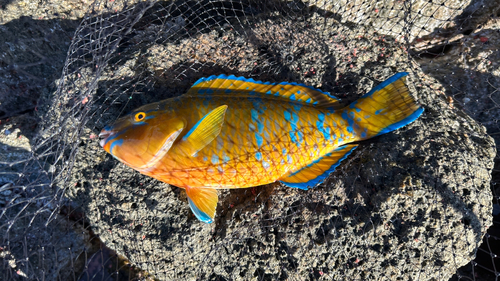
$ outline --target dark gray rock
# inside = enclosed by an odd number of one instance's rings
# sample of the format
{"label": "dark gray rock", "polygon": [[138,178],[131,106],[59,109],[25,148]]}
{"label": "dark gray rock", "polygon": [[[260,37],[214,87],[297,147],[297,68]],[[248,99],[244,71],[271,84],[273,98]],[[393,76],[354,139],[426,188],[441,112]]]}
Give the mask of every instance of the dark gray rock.
{"label": "dark gray rock", "polygon": [[[425,113],[415,122],[397,131],[366,142],[321,185],[309,191],[289,189],[278,184],[239,190],[221,191],[216,220],[211,226],[198,222],[189,209],[186,197],[182,190],[143,176],[119,163],[101,149],[96,140],[86,139],[82,142],[65,196],[84,208],[94,230],[107,245],[140,267],[162,280],[223,278],[230,279],[272,278],[381,279],[448,280],[460,266],[471,261],[486,229],[491,225],[492,195],[489,189],[490,175],[496,150],[492,138],[487,135],[485,128],[448,102],[439,83],[425,74],[409,60],[404,48],[391,37],[384,37],[361,27],[347,27],[314,14],[304,22],[281,19],[260,22],[246,30],[226,30],[223,36],[205,34],[156,45],[145,46],[151,63],[145,64],[151,74],[142,80],[157,79],[157,85],[147,94],[133,96],[131,100],[124,94],[113,96],[113,80],[134,73],[137,58],[133,57],[105,73],[99,86],[111,94],[105,98],[128,102],[127,109],[176,94],[185,89],[201,74],[221,72],[254,75],[263,80],[303,82],[338,95],[348,103],[397,71],[410,71],[409,85],[425,109]],[[83,135],[95,134],[101,126],[117,117],[124,107],[118,103],[106,107],[106,114],[99,113],[103,106],[96,103],[93,108],[97,110],[94,131],[86,130]],[[204,46],[216,46],[196,53],[200,40],[205,40]],[[158,62],[169,60],[175,62],[164,67]],[[240,63],[228,68],[228,62],[236,60]],[[262,53],[262,45],[267,47],[266,57]],[[259,30],[266,30],[266,36],[259,35]],[[322,29],[313,28],[321,22]],[[202,56],[211,52],[218,55]]]}
{"label": "dark gray rock", "polygon": [[[44,3],[14,1],[0,9],[0,54],[0,119],[35,110],[39,96],[45,98],[38,109],[44,113],[43,138],[65,161],[71,153],[79,155],[76,162],[66,161],[50,167],[53,158],[34,159],[28,167],[0,165],[0,234],[3,238],[0,254],[4,261],[0,280],[25,276],[31,279],[66,280],[78,277],[92,252],[87,228],[60,215],[61,205],[69,202],[56,196],[64,189],[75,206],[84,208],[93,228],[106,244],[160,279],[286,279],[389,279],[446,280],[460,267],[474,258],[475,251],[491,221],[491,195],[489,184],[495,148],[484,128],[462,112],[461,108],[493,132],[498,128],[498,107],[489,107],[493,103],[499,103],[494,92],[498,87],[498,25],[495,21],[474,29],[496,11],[498,1],[449,1],[439,7],[427,1],[413,1],[409,39],[420,38],[411,45],[413,54],[439,54],[434,58],[422,55],[415,64],[391,35],[401,35],[401,8],[405,1],[386,1],[369,6],[344,4],[330,7],[321,1],[313,3],[297,1],[273,4],[278,13],[266,13],[257,7],[245,7],[243,20],[233,25],[219,18],[215,23],[202,14],[197,14],[198,27],[211,23],[211,31],[187,32],[194,20],[179,16],[166,22],[163,30],[154,24],[133,32],[100,77],[97,92],[91,86],[100,56],[89,56],[89,48],[78,49],[64,62],[71,39],[91,31],[92,26],[72,34],[88,4],[73,1]],[[198,77],[221,73],[237,74],[265,80],[302,82],[336,94],[349,102],[397,71],[411,71],[409,85],[425,107],[425,114],[413,124],[395,132],[364,143],[323,185],[306,192],[286,188],[278,184],[241,190],[221,191],[216,223],[209,225],[200,224],[191,214],[183,191],[140,175],[106,155],[97,144],[95,136],[101,128],[123,112],[143,104],[183,93]],[[29,157],[31,134],[36,121],[28,117],[20,130],[3,122],[0,134],[0,162],[18,161]],[[62,92],[52,101],[53,83],[64,63],[67,84],[62,84]],[[323,16],[329,9],[343,25],[308,12],[306,6],[316,6]],[[123,11],[123,2],[108,7],[96,6],[96,10]],[[83,46],[96,49],[109,46],[96,37],[96,44]],[[47,174],[53,176],[60,168],[63,172],[49,184]],[[202,8],[215,15],[218,11],[208,4]],[[23,186],[11,185],[21,173]],[[449,52],[442,48],[448,41],[453,48]]]}
{"label": "dark gray rock", "polygon": [[39,119],[34,114],[44,106],[39,104],[39,97],[53,92],[55,88],[54,80],[60,77],[72,35],[79,23],[78,17],[88,8],[80,4],[79,8],[74,7],[74,1],[53,1],[49,3],[38,3],[27,1],[0,1],[0,169],[0,257],[3,261],[0,271],[0,280],[16,280],[20,279],[33,280],[69,280],[83,268],[83,264],[78,264],[77,259],[89,244],[89,232],[80,224],[70,220],[59,213],[61,205],[68,202],[57,196],[50,187],[50,180],[43,168],[47,168],[42,161],[38,162],[31,157],[33,141]]}
{"label": "dark gray rock", "polygon": [[[372,27],[380,34],[393,36],[399,40],[403,41],[405,35],[410,42],[420,38],[440,36],[453,34],[468,33],[497,14],[500,8],[500,0],[480,0],[476,1],[464,0],[430,1],[426,0],[406,1],[395,0],[383,1],[365,1],[361,2],[344,0],[336,1],[313,0],[304,2],[304,6],[312,6],[335,14],[341,22]],[[290,0],[291,4],[298,1]]]}

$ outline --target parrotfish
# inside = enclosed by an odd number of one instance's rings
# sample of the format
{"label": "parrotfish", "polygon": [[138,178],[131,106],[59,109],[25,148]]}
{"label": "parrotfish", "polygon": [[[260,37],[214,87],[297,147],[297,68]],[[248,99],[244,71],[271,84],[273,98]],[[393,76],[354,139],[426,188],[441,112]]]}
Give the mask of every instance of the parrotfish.
{"label": "parrotfish", "polygon": [[214,219],[218,198],[217,189],[244,188],[267,184],[279,181],[287,186],[306,190],[322,183],[357,146],[360,141],[393,131],[414,121],[422,114],[423,108],[417,104],[405,84],[407,73],[402,72],[394,75],[351,104],[343,107],[338,99],[328,93],[303,84],[286,82],[278,83],[263,82],[241,77],[221,75],[198,79],[185,95],[145,105],[122,117],[102,130],[100,145],[115,158],[143,174],[186,190],[189,205],[196,218],[210,224]]}

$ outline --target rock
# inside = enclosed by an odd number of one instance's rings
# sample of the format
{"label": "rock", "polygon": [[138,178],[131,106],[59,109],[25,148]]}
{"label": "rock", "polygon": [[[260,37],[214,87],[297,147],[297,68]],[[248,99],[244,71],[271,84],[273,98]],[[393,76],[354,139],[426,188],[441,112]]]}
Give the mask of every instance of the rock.
{"label": "rock", "polygon": [[[410,42],[418,38],[429,36],[440,36],[441,34],[458,33],[466,32],[477,27],[479,24],[484,22],[492,16],[497,14],[500,6],[500,1],[496,0],[492,1],[486,0],[475,1],[467,0],[436,1],[420,0],[408,2],[395,0],[387,1],[376,1],[372,0],[359,2],[343,0],[337,1],[310,0],[312,1],[304,1],[305,5],[316,7],[325,11],[332,12],[339,18],[342,23],[352,23],[358,25],[372,26],[380,34],[393,36],[399,40],[403,40],[403,34],[407,36]],[[291,0],[290,3],[296,3],[299,1]],[[405,16],[409,25],[404,22]],[[409,28],[407,34],[405,28]],[[408,8],[411,8],[408,14]]]}
{"label": "rock", "polygon": [[[0,244],[0,255],[4,260],[0,279],[22,277],[30,279],[65,280],[78,276],[85,264],[84,254],[91,256],[88,229],[59,215],[61,201],[49,186],[45,173],[73,167],[69,183],[53,181],[52,188],[67,187],[66,196],[85,209],[93,228],[105,243],[160,279],[339,279],[391,279],[446,280],[460,267],[471,260],[491,220],[491,193],[488,188],[495,147],[484,128],[461,111],[461,107],[490,130],[497,128],[498,110],[487,107],[489,98],[495,98],[485,80],[498,88],[498,75],[495,26],[475,28],[495,11],[499,1],[449,1],[440,7],[426,1],[412,1],[411,24],[408,34],[414,54],[431,54],[449,42],[454,45],[448,56],[421,59],[422,71],[393,40],[402,29],[400,9],[406,1],[386,1],[366,7],[337,1],[343,5],[327,7],[328,3],[290,2],[272,2],[271,12],[250,6],[238,7],[240,14],[230,14],[239,2],[227,2],[232,6],[224,8],[225,19],[218,17],[218,2],[205,1],[201,10],[183,6],[180,15],[163,22],[163,30],[155,23],[125,36],[118,52],[112,55],[110,66],[97,69],[104,72],[95,81],[96,62],[85,47],[69,53],[65,78],[69,81],[50,106],[41,131],[46,138],[33,139],[30,133],[37,121],[24,120],[25,128],[5,126],[4,118],[35,110],[46,111],[52,99],[52,84],[64,64],[70,40],[85,32],[72,35],[88,5],[84,0],[36,3],[32,1],[13,1],[0,9],[0,53],[4,54],[0,63],[0,117],[4,134],[0,134],[0,162],[15,162],[29,157],[32,147],[44,140],[65,160],[76,154],[78,161],[48,166],[55,159],[49,157],[18,166],[0,165],[0,184],[20,179],[34,190],[10,186],[0,194],[1,213],[0,232],[6,243]],[[425,106],[426,112],[418,121],[398,131],[364,143],[323,185],[307,192],[289,189],[277,184],[249,189],[222,191],[216,222],[210,226],[199,223],[192,215],[182,190],[145,177],[120,164],[104,153],[92,136],[118,115],[139,105],[182,93],[199,77],[223,72],[268,80],[302,82],[335,93],[347,102],[355,99],[396,71],[411,71],[409,85]],[[96,6],[96,10],[122,11],[123,2],[113,6]],[[311,16],[305,8],[311,4],[320,8],[319,14]],[[101,36],[90,48],[109,47]],[[320,17],[329,11],[344,24]],[[69,121],[63,118],[67,112],[84,113]],[[442,92],[448,92],[463,88],[467,95],[454,91],[452,101]],[[470,53],[463,62],[456,59],[461,52]],[[165,10],[155,5],[158,18]],[[96,91],[90,82],[98,82]],[[114,13],[103,16],[114,19]]]}
{"label": "rock", "polygon": [[33,5],[32,1],[14,1],[14,3],[8,4],[0,9],[0,55],[0,103],[0,119],[5,119],[34,111],[38,107],[40,97],[54,91],[54,81],[59,77],[64,64],[71,37],[79,22],[76,18],[70,19],[55,18],[48,7],[42,7],[32,10]]}
{"label": "rock", "polygon": [[[446,92],[452,98],[451,103],[462,108],[472,117],[483,124],[491,135],[500,143],[500,136],[494,133],[500,130],[498,122],[500,115],[497,91],[500,87],[500,53],[498,49],[500,42],[500,36],[498,32],[500,25],[500,19],[493,19],[482,25],[481,29],[475,29],[469,34],[446,39],[448,48],[446,55],[436,54],[432,55],[422,50],[416,53],[419,62],[422,66],[423,71],[436,79],[446,86]],[[436,41],[422,41],[422,46],[445,46],[444,38],[436,38]]]}
{"label": "rock", "polygon": [[[11,124],[7,124],[4,128],[0,130],[0,169],[3,173],[0,173],[0,186],[13,182],[19,179],[22,168],[20,164],[13,166],[5,164],[7,163],[14,163],[21,162],[29,157],[31,150],[29,140],[25,137],[21,135],[21,130],[18,128],[13,129]],[[9,133],[5,132],[9,131]],[[2,190],[1,186],[0,190]]]}
{"label": "rock", "polygon": [[[142,175],[119,163],[103,151],[96,140],[82,139],[65,196],[84,208],[94,230],[105,244],[161,280],[225,278],[314,279],[377,279],[448,280],[460,266],[470,263],[486,230],[492,223],[492,196],[489,186],[496,151],[494,142],[484,127],[450,104],[442,92],[443,86],[410,61],[403,46],[362,26],[347,26],[315,13],[295,21],[276,14],[272,21],[251,22],[243,29],[225,29],[222,34],[207,32],[146,45],[138,34],[126,50],[121,50],[120,63],[104,69],[99,87],[113,104],[107,106],[101,96],[93,96],[88,104],[99,118],[82,131],[83,135],[95,134],[122,112],[143,104],[181,93],[199,77],[224,71],[237,75],[255,76],[262,80],[302,82],[343,97],[344,102],[352,101],[396,72],[410,71],[408,85],[425,108],[425,114],[413,123],[397,131],[366,142],[321,185],[308,191],[290,189],[278,184],[239,190],[221,191],[216,220],[211,226],[198,222],[190,211],[183,191]],[[129,84],[141,82],[147,94],[131,95],[116,88],[116,82],[130,80]],[[149,54],[144,58],[135,56],[135,47]],[[144,63],[138,72],[145,76],[136,75],[138,62]]]}
{"label": "rock", "polygon": [[75,260],[89,244],[89,233],[82,225],[69,220],[65,216],[60,216],[54,202],[64,203],[65,200],[58,201],[57,197],[49,187],[50,181],[40,169],[40,163],[31,158],[31,146],[28,139],[22,132],[31,137],[27,129],[33,119],[28,116],[13,117],[9,124],[3,126],[3,130],[11,130],[11,134],[0,134],[0,200],[0,232],[4,239],[0,246],[0,256],[6,261],[0,274],[0,279],[8,280],[14,276],[21,276],[30,280],[42,278],[49,280],[66,280],[83,269],[75,267]]}
{"label": "rock", "polygon": [[[478,28],[469,30],[467,33],[449,36],[439,36],[424,38],[412,47],[412,52],[424,72],[438,81],[443,85],[450,106],[462,109],[471,117],[486,127],[487,131],[495,140],[497,147],[500,143],[500,122],[500,102],[500,78],[500,54],[497,49],[500,42],[500,35],[498,31],[500,27],[500,21],[495,17],[481,24]],[[495,234],[500,231],[500,224],[495,223],[488,230],[488,234],[484,238],[473,264],[478,266],[469,265],[457,271],[457,276],[473,276],[477,280],[490,280],[494,278],[498,267],[491,263],[491,256],[499,246]],[[495,167],[492,173],[491,188],[494,195],[500,194],[500,173],[494,171],[499,171],[500,159],[497,154],[495,161]],[[493,200],[493,207],[498,209],[498,195]],[[493,213],[493,222],[499,221],[498,214]]]}
{"label": "rock", "polygon": [[[44,276],[48,280],[68,280],[83,269],[75,266],[75,260],[84,250],[88,245],[88,232],[80,225],[70,221],[63,217],[56,217],[49,220],[51,214],[50,210],[45,210],[35,204],[31,205],[27,205],[27,209],[20,209],[26,204],[19,204],[17,201],[17,205],[9,207],[6,211],[5,215],[15,219],[16,215],[35,214],[39,215],[33,216],[27,220],[23,219],[17,219],[8,222],[12,222],[9,232],[9,243],[1,245],[0,256],[10,263],[4,265],[1,276],[7,280],[9,276],[21,276],[33,280]],[[38,266],[30,266],[30,264],[37,264]],[[26,256],[27,252],[33,254]],[[25,201],[25,197],[21,200]]]}

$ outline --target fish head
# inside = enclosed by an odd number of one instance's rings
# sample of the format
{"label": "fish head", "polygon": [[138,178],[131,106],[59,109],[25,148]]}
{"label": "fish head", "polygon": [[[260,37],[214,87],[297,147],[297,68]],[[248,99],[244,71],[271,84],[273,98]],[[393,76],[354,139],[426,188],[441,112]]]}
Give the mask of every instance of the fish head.
{"label": "fish head", "polygon": [[185,127],[185,120],[175,115],[175,112],[162,111],[151,109],[155,106],[144,106],[120,118],[112,124],[105,127],[98,136],[101,137],[100,144],[106,151],[119,160],[131,167],[140,171],[151,167],[164,157]]}

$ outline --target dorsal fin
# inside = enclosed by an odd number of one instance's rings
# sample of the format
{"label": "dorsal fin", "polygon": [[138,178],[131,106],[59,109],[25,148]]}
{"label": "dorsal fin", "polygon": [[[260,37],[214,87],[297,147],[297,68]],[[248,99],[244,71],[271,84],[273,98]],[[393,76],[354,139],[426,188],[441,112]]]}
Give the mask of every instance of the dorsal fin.
{"label": "dorsal fin", "polygon": [[233,75],[220,75],[216,76],[215,75],[205,78],[201,78],[195,82],[186,95],[227,95],[232,93],[236,93],[242,97],[246,96],[251,97],[256,95],[267,96],[272,96],[297,101],[303,103],[315,105],[322,107],[334,107],[340,103],[338,99],[328,93],[303,84],[286,82],[276,83],[257,81],[251,78],[237,77]]}

